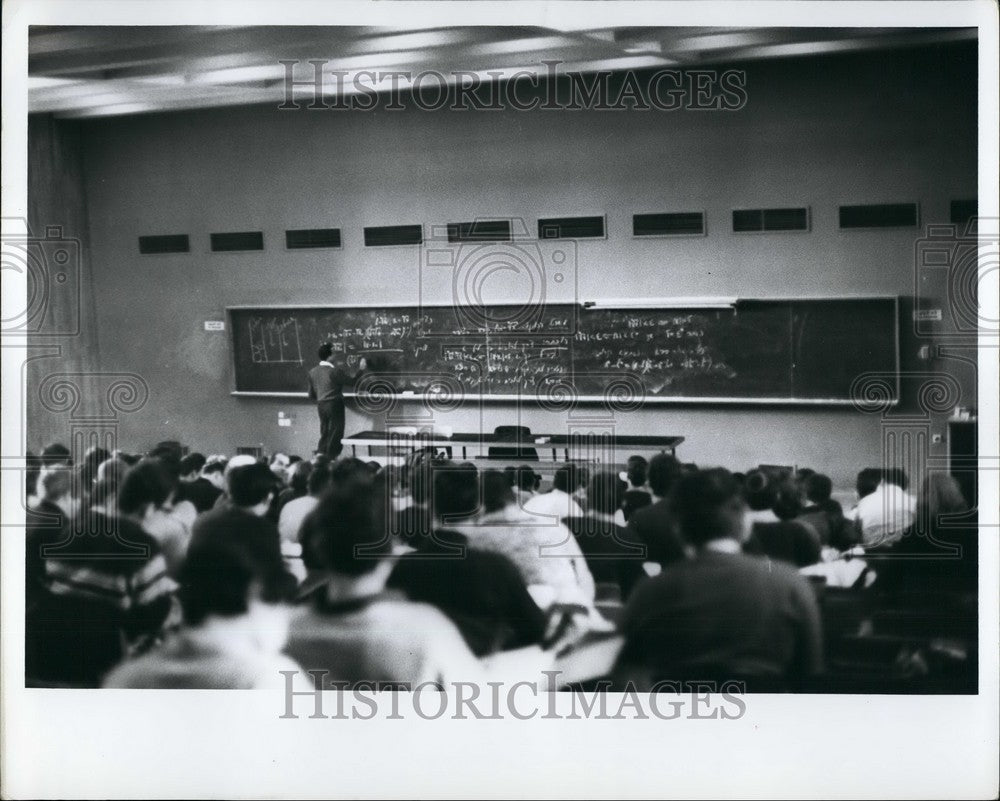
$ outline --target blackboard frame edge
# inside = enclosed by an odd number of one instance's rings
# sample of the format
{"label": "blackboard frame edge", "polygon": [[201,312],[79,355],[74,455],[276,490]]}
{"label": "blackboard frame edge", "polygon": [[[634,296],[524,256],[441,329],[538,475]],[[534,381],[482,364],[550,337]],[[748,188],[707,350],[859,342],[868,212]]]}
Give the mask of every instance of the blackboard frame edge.
{"label": "blackboard frame edge", "polygon": [[[644,400],[642,405],[681,405],[702,406],[709,405],[732,406],[856,406],[855,400],[840,398],[797,398],[775,397],[745,398],[721,397],[695,397],[676,396],[672,397],[652,397]],[[477,393],[471,393],[463,396],[465,400],[487,403],[508,403],[519,402],[536,403],[529,397],[514,395],[484,395]],[[297,392],[233,390],[229,394],[235,397],[267,397],[296,399],[308,399],[308,393]],[[400,392],[394,394],[395,399],[403,401],[422,401],[427,393],[420,392],[404,393]],[[607,403],[608,399],[602,395],[582,395],[575,398],[573,402],[588,403]],[[897,397],[885,402],[891,406],[897,406],[901,400]],[[344,397],[349,399],[359,397],[358,393],[345,392]]]}

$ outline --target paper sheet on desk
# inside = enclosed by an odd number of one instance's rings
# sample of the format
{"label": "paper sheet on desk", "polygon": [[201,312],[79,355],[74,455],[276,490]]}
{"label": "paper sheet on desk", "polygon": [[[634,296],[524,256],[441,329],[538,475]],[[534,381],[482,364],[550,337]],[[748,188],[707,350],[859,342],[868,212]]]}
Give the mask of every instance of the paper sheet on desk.
{"label": "paper sheet on desk", "polygon": [[827,586],[846,588],[854,586],[867,566],[863,559],[840,559],[833,561],[819,563],[801,568],[799,572],[806,576],[820,576],[825,578]]}

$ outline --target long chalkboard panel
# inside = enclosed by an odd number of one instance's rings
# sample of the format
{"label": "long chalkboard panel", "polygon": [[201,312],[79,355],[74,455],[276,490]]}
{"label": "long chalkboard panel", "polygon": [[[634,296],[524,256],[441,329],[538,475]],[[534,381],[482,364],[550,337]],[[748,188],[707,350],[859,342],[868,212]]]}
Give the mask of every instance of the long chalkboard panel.
{"label": "long chalkboard panel", "polygon": [[898,382],[896,298],[865,298],[844,300],[741,300],[730,308],[609,308],[564,304],[474,307],[334,307],[234,308],[229,310],[237,393],[305,393],[307,369],[315,363],[318,344],[330,340],[337,356],[353,367],[364,357],[370,368],[359,388],[406,392],[441,391],[453,396],[533,399],[541,403],[615,399],[621,404],[678,401],[769,402],[851,402],[854,383],[861,374],[877,373],[894,388]]}

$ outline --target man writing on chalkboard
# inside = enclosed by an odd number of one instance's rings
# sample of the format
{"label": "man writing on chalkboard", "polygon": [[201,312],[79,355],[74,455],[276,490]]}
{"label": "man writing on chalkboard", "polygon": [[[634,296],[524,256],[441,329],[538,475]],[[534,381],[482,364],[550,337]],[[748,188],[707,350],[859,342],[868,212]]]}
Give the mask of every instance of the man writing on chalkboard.
{"label": "man writing on chalkboard", "polygon": [[366,368],[366,362],[364,358],[360,360],[358,373],[351,375],[343,361],[335,365],[330,361],[333,351],[332,343],[324,342],[318,349],[319,364],[311,369],[308,374],[310,399],[316,401],[320,422],[320,438],[316,453],[334,459],[341,454],[345,423],[345,409],[343,391],[345,387],[351,388],[359,376]]}

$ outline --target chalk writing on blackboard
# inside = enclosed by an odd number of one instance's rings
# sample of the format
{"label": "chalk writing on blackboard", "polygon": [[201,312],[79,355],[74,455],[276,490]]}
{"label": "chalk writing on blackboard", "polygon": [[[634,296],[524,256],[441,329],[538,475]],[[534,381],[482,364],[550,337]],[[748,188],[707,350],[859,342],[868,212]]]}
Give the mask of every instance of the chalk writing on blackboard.
{"label": "chalk writing on blackboard", "polygon": [[302,364],[302,358],[297,320],[293,317],[265,319],[261,317],[253,317],[248,322],[251,358],[254,363],[265,364],[292,362]]}

